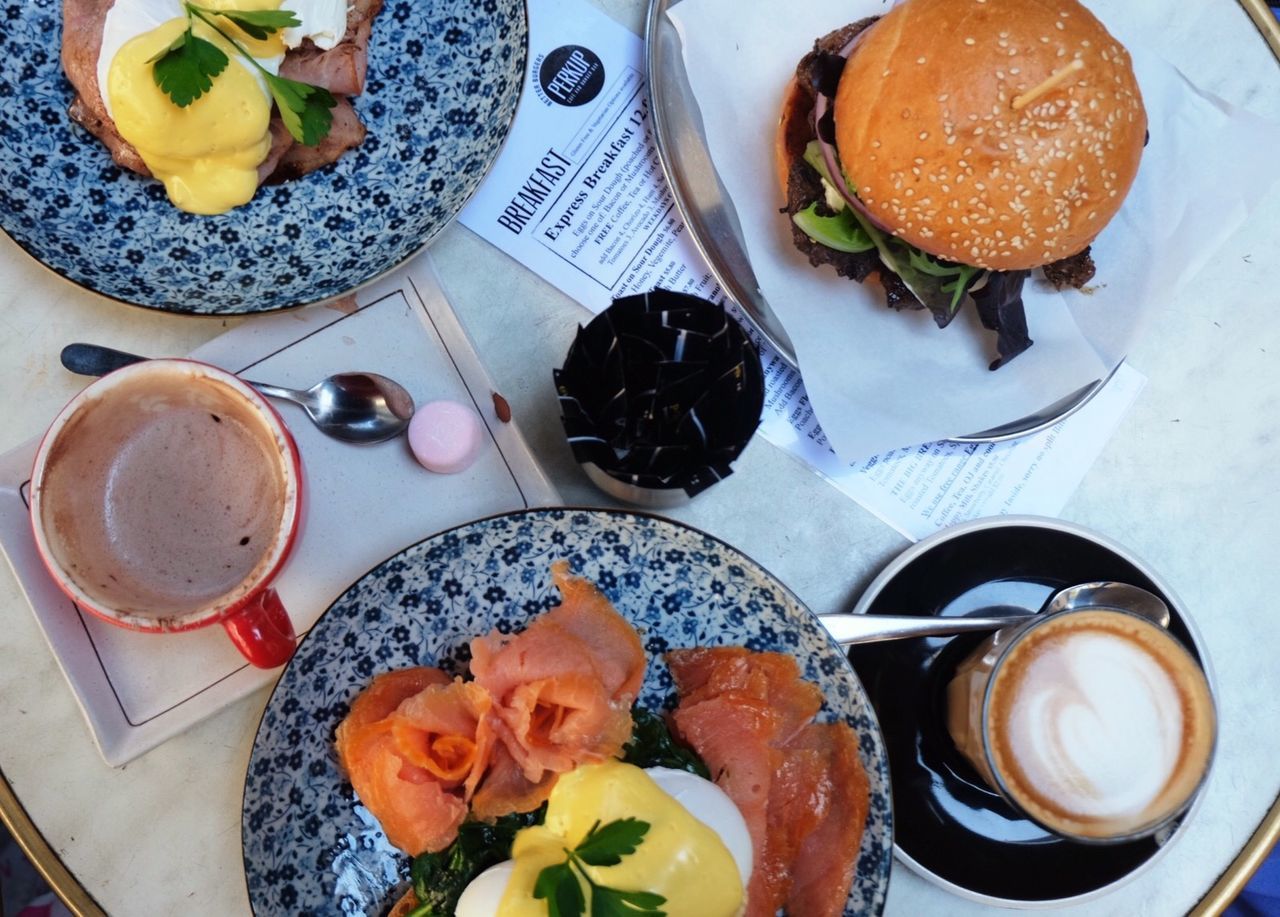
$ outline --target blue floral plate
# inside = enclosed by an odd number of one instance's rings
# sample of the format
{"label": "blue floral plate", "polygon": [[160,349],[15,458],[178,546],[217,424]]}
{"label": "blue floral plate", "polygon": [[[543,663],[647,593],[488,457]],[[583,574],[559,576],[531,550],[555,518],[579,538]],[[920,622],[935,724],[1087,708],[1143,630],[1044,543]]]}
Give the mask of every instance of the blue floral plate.
{"label": "blue floral plate", "polygon": [[528,30],[525,0],[388,0],[374,24],[366,89],[354,104],[369,132],[362,145],[331,165],[298,180],[262,188],[251,202],[226,214],[207,218],[180,212],[169,204],[160,183],[114,166],[105,147],[66,115],[74,94],[60,67],[62,17],[60,0],[23,0],[1,8],[0,68],[0,227],[31,255],[64,278],[122,302],[173,312],[227,315],[271,311],[342,295],[395,267],[429,243],[465,205],[499,151],[516,108],[526,63]]}
{"label": "blue floral plate", "polygon": [[639,703],[657,710],[667,705],[675,690],[661,655],[670,648],[722,644],[793,653],[801,662],[806,677],[825,688],[824,718],[842,718],[857,731],[871,790],[871,807],[845,915],[878,915],[884,906],[892,857],[892,820],[888,768],[883,741],[873,710],[849,663],[815,618],[790,591],[752,560],[710,536],[667,520],[617,510],[532,510],[482,520],[430,537],[379,565],[356,583],[328,609],[302,643],[270,698],[256,737],[246,779],[241,823],[248,895],[256,915],[383,915],[407,885],[408,859],[391,847],[338,769],[333,748],[334,731],[352,699],[379,671],[428,663],[462,674],[467,641],[494,628],[513,631],[560,601],[550,582],[550,564],[568,558],[575,573],[596,582],[641,634],[651,658]]}

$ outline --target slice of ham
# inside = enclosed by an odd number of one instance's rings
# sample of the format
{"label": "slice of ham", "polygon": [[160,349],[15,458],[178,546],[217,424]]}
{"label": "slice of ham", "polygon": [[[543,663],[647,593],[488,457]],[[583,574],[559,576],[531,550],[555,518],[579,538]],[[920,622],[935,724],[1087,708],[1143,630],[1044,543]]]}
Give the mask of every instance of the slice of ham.
{"label": "slice of ham", "polygon": [[747,917],[773,917],[780,906],[798,917],[834,917],[842,912],[852,879],[867,810],[867,783],[858,755],[856,735],[844,724],[816,725],[811,722],[821,705],[821,691],[799,677],[799,668],[790,656],[731,647],[676,650],[666,654],[681,700],[672,717],[678,735],[704,759],[715,781],[739,807],[751,835],[756,855],[748,888]]}
{"label": "slice of ham", "polygon": [[117,165],[146,176],[151,174],[135,149],[120,136],[106,109],[97,76],[97,63],[101,47],[105,17],[115,0],[63,0],[63,32],[61,56],[64,71],[77,93],[68,110],[69,116],[92,134],[106,146]]}
{"label": "slice of ham", "polygon": [[[315,146],[307,146],[293,141],[286,131],[285,136],[290,142],[282,151],[271,171],[264,174],[260,167],[260,181],[265,180],[275,183],[296,178],[335,162],[346,151],[360,145],[366,134],[366,129],[356,113],[350,100],[344,97],[335,97],[335,107],[331,110],[332,120],[329,133]],[[276,115],[273,119],[273,133],[276,123],[282,124]]]}
{"label": "slice of ham", "polygon": [[318,48],[309,40],[304,40],[300,47],[289,52],[281,66],[280,75],[295,80],[323,87],[336,94],[357,95],[363,92],[366,76],[368,43],[371,35],[372,23],[382,6],[382,0],[353,0],[348,9],[346,31],[341,41],[329,50]]}
{"label": "slice of ham", "polygon": [[274,116],[271,120],[269,126],[271,137],[271,146],[265,159],[258,167],[258,181],[260,185],[266,182],[277,170],[283,158],[297,144],[279,116]]}

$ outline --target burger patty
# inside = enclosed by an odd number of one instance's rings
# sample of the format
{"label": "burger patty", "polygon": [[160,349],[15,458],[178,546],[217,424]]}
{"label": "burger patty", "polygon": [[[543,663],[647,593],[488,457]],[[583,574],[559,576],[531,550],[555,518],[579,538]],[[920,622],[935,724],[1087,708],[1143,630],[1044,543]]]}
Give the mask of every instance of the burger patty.
{"label": "burger patty", "polygon": [[1096,272],[1096,267],[1090,253],[1092,247],[1087,247],[1078,253],[1043,266],[1045,278],[1059,290],[1068,287],[1079,289],[1092,280]]}
{"label": "burger patty", "polygon": [[[808,125],[814,101],[814,87],[827,80],[839,81],[839,68],[831,72],[830,57],[837,54],[864,29],[880,17],[868,17],[829,33],[816,41],[813,50],[803,57],[796,69],[797,85],[805,94],[805,117],[793,120],[793,134],[786,140],[791,160],[787,184],[787,202],[783,212],[791,217],[818,201],[818,215],[828,216],[833,214],[822,202],[825,196],[820,177],[802,158],[804,148],[813,135]],[[924,308],[896,274],[883,268],[876,249],[854,253],[836,251],[812,240],[792,220],[791,227],[794,243],[815,268],[830,264],[840,276],[863,282],[876,274],[884,288],[888,305],[893,308]]]}

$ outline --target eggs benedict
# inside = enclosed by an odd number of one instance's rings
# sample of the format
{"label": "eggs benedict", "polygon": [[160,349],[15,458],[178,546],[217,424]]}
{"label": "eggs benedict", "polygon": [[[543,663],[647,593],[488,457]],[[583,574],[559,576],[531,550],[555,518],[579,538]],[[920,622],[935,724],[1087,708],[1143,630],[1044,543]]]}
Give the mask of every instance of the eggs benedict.
{"label": "eggs benedict", "polygon": [[[615,893],[650,897],[670,917],[732,917],[742,910],[753,861],[752,842],[743,817],[724,791],[711,782],[688,772],[661,767],[644,769],[617,761],[582,766],[560,778],[549,798],[545,821],[517,833],[512,849],[512,859],[489,868],[468,885],[457,902],[456,917],[546,917],[545,875],[569,861],[569,881],[579,884],[585,896]],[[566,851],[581,850],[585,839],[629,818],[647,827],[638,843],[611,865],[593,865],[566,859]]]}
{"label": "eggs benedict", "polygon": [[[371,22],[382,0],[202,0],[198,3],[166,0],[64,0],[63,67],[79,94],[70,109],[71,116],[104,142],[118,165],[161,180],[173,205],[196,214],[218,214],[247,202],[267,178],[294,177],[330,162],[362,140],[365,132],[347,97],[363,89],[364,57]],[[188,101],[179,101],[160,71],[164,59],[185,43],[200,45],[200,51],[222,59],[207,68],[206,84]],[[287,80],[324,100],[327,137],[298,122],[303,100],[291,112],[279,89]],[[245,15],[289,22],[262,30],[240,24]]]}
{"label": "eggs benedict", "polygon": [[[257,170],[270,149],[271,99],[254,74],[241,62],[227,40],[201,21],[194,24],[194,33],[217,46],[233,61],[205,93],[186,107],[177,107],[157,84],[152,73],[153,60],[187,29],[187,19],[178,16],[127,40],[111,59],[105,79],[107,106],[122,137],[134,146],[154,177],[163,183],[169,198],[179,209],[200,214],[218,214],[250,201],[258,187]],[[284,53],[277,36],[273,41],[257,42],[254,56],[275,64]],[[108,17],[108,28],[122,20],[119,3]]]}

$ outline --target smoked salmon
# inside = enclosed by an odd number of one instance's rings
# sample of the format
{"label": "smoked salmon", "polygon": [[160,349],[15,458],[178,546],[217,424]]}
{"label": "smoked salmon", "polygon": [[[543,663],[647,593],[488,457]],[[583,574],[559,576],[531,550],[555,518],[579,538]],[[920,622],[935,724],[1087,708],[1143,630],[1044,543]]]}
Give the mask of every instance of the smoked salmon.
{"label": "smoked salmon", "polygon": [[464,799],[470,799],[488,766],[495,735],[491,716],[492,700],[489,694],[474,683],[456,680],[446,685],[432,685],[403,701],[389,719],[396,752],[408,763],[426,770],[445,789],[462,786]]}
{"label": "smoked salmon", "polygon": [[677,733],[704,759],[715,781],[742,811],[757,854],[748,888],[747,917],[773,917],[781,906],[794,917],[834,917],[842,912],[855,867],[868,806],[868,783],[860,763],[856,736],[846,724],[815,724],[811,721],[821,707],[821,690],[800,678],[797,662],[785,654],[752,652],[741,647],[678,649],[666,654],[681,700],[672,717]]}
{"label": "smoked salmon", "polygon": [[777,731],[776,742],[785,743],[814,718],[822,704],[821,691],[817,686],[800,678],[798,665],[793,657],[779,653],[755,652],[739,646],[725,647],[703,647],[672,651],[667,657],[682,703],[692,705],[703,699],[731,694],[765,701],[774,712]]}
{"label": "smoked salmon", "polygon": [[[824,805],[814,807],[817,823],[800,844],[792,859],[791,887],[786,899],[785,911],[792,915],[837,915],[842,913],[857,863],[863,831],[869,811],[869,782],[861,762],[857,737],[849,727],[842,723],[808,725],[790,747],[812,754],[823,765],[817,777],[807,777],[815,795],[822,797]],[[847,877],[843,883],[832,879],[839,876]]]}
{"label": "smoked salmon", "polygon": [[437,668],[429,667],[413,667],[380,674],[352,701],[349,712],[336,729],[336,746],[339,757],[344,766],[351,760],[355,747],[361,743],[365,730],[377,724],[397,709],[400,703],[431,685],[447,684],[452,680],[448,674]]}
{"label": "smoked salmon", "polygon": [[778,874],[777,858],[772,855],[769,810],[775,770],[779,767],[780,755],[772,743],[777,733],[776,715],[763,700],[740,694],[706,698],[692,705],[678,707],[673,716],[676,734],[693,748],[706,764],[713,780],[735,803],[746,823],[755,853],[753,870],[748,886],[748,917],[773,917],[784,896],[784,875]]}
{"label": "smoked salmon", "polygon": [[496,631],[471,642],[472,661],[470,666],[473,677],[498,698],[505,698],[517,685],[569,673],[591,673],[600,679],[610,697],[630,703],[639,693],[647,661],[639,635],[594,585],[583,579],[570,576],[568,562],[560,561],[552,565],[553,582],[562,596],[561,604],[535,619],[523,632],[507,636]]}
{"label": "smoked salmon", "polygon": [[397,746],[393,728],[395,712],[401,704],[425,691],[437,690],[450,683],[449,676],[437,669],[421,667],[380,674],[353,702],[349,714],[337,728],[336,744],[339,760],[359,799],[380,822],[389,842],[411,855],[442,849],[450,843],[468,810],[465,801],[442,785],[429,771],[407,761]]}
{"label": "smoked salmon", "polygon": [[631,707],[643,681],[646,659],[639,635],[591,583],[570,576],[567,562],[552,565],[553,579],[561,594],[561,604],[533,621],[524,631],[509,636],[496,632],[471,641],[473,681],[454,680],[438,669],[421,667],[380,674],[354,701],[336,736],[338,759],[360,800],[378,820],[391,843],[411,855],[438,851],[451,843],[468,812],[483,819],[534,809],[547,798],[558,776],[584,763],[617,756],[632,734]]}
{"label": "smoked salmon", "polygon": [[563,597],[560,605],[533,621],[523,632],[507,636],[496,632],[472,641],[471,671],[477,683],[494,697],[500,739],[530,785],[541,785],[547,773],[562,773],[584,763],[616,756],[631,735],[631,708],[642,683],[647,659],[638,634],[592,583],[570,576],[566,561],[552,565],[553,580]]}
{"label": "smoked salmon", "polygon": [[549,795],[559,774],[548,772],[538,782],[529,781],[504,744],[500,743],[494,749],[488,770],[471,801],[472,812],[475,817],[482,819],[492,819],[514,812],[529,812],[543,803]]}

